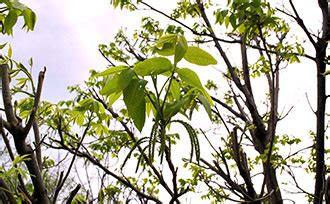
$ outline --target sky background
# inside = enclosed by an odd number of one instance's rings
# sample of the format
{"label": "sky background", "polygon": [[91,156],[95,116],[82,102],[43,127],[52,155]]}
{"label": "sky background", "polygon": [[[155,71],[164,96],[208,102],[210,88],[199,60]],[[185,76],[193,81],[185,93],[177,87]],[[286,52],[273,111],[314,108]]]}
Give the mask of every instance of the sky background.
{"label": "sky background", "polygon": [[[22,19],[15,28],[14,37],[5,37],[4,41],[9,41],[13,48],[13,58],[23,63],[27,64],[27,60],[32,56],[34,60],[34,71],[36,75],[45,65],[47,69],[46,79],[44,84],[43,99],[55,102],[68,96],[66,89],[67,86],[81,83],[88,78],[90,69],[94,69],[101,70],[106,68],[107,62],[98,51],[98,44],[108,44],[120,28],[125,28],[129,27],[131,31],[139,26],[141,13],[123,11],[119,9],[114,9],[110,4],[110,0],[25,0],[20,1],[25,4],[37,13],[37,21],[35,29],[32,33],[19,29],[23,24]],[[164,9],[176,2],[172,0],[159,2],[154,0],[150,2],[156,3]],[[148,16],[148,11],[143,13]]]}
{"label": "sky background", "polygon": [[[38,18],[35,31],[27,33],[19,29],[21,24],[15,28],[14,37],[7,37],[0,42],[9,41],[13,48],[13,58],[27,65],[28,58],[33,57],[35,76],[44,66],[48,67],[42,96],[43,100],[54,102],[68,98],[67,86],[81,83],[88,78],[90,69],[103,70],[108,64],[98,51],[98,44],[106,44],[111,41],[115,33],[122,27],[137,28],[141,19],[136,14],[123,11],[119,9],[114,10],[110,4],[110,0],[25,0],[21,2],[26,4],[36,12]],[[307,131],[314,128],[314,118],[306,100],[305,93],[308,93],[312,105],[315,105],[315,97],[314,64],[303,60],[303,64],[292,66],[283,72],[281,84],[282,98],[281,107],[287,110],[295,103],[295,108],[284,123],[280,124],[279,128],[284,130],[290,134],[293,133],[297,136],[302,135],[306,136]],[[304,15],[306,24],[310,26],[320,25],[318,8],[316,0],[309,0],[302,3],[296,0],[298,10]],[[167,9],[168,1],[152,1],[157,4],[157,8]],[[149,11],[143,12],[147,16]],[[302,31],[297,29],[297,33]],[[171,0],[172,3],[176,1]]]}
{"label": "sky background", "polygon": [[46,0],[26,0],[21,2],[23,2],[35,11],[37,15],[37,23],[34,31],[28,33],[19,29],[20,25],[16,27],[13,38],[7,38],[13,48],[13,58],[26,64],[29,58],[33,57],[35,74],[45,66],[47,67],[46,79],[44,83],[43,98],[50,101],[55,102],[67,96],[66,86],[84,82],[82,81],[88,78],[90,69],[98,69],[105,68],[107,63],[97,50],[100,43],[108,43],[116,32],[125,22],[129,20],[131,15],[118,10],[113,10],[109,1],[105,0],[89,1],[91,0],[60,0],[56,1]]}

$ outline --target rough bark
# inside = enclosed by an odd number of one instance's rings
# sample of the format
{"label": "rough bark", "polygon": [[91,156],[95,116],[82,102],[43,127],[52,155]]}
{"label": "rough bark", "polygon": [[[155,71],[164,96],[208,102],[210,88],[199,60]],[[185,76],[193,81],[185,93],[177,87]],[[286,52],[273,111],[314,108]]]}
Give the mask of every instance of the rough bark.
{"label": "rough bark", "polygon": [[314,194],[315,198],[314,200],[314,204],[322,203],[324,193],[325,179],[325,168],[324,157],[325,151],[324,147],[325,133],[325,120],[326,94],[326,78],[323,74],[326,70],[326,65],[325,61],[326,57],[326,49],[328,45],[327,41],[330,40],[330,18],[328,4],[327,0],[319,0],[318,2],[322,12],[323,20],[322,37],[318,39],[315,47],[316,55],[317,77],[317,94],[316,129],[316,139],[315,137],[316,152],[315,187]]}
{"label": "rough bark", "polygon": [[272,193],[271,194],[268,201],[269,201],[270,204],[278,204],[283,203],[283,201],[279,187],[276,175],[276,170],[272,167],[267,168],[267,167],[266,163],[264,166],[264,170],[265,174],[267,171],[267,176],[265,182],[266,180],[266,185],[268,193]]}
{"label": "rough bark", "polygon": [[12,98],[11,94],[10,85],[9,68],[7,64],[0,64],[2,79],[2,94],[6,117],[7,121],[3,121],[6,129],[12,134],[17,152],[20,156],[27,155],[27,159],[24,161],[30,174],[31,174],[31,178],[34,188],[33,198],[32,203],[41,203],[46,204],[50,203],[44,183],[42,177],[35,153],[30,145],[26,141],[27,136],[35,119],[35,116],[39,102],[41,93],[42,84],[44,76],[45,71],[39,73],[38,89],[35,97],[34,106],[28,122],[24,128],[21,120],[15,115],[12,104]]}
{"label": "rough bark", "polygon": [[315,187],[314,196],[315,194],[314,204],[322,203],[322,199],[324,191],[325,171],[324,155],[325,153],[324,145],[325,135],[325,117],[326,95],[326,80],[323,74],[326,70],[326,66],[325,62],[327,42],[321,39],[317,42],[316,53],[317,77],[317,95],[316,128],[316,135],[315,142],[316,152]]}
{"label": "rough bark", "polygon": [[0,203],[16,204],[17,203],[16,200],[5,182],[1,177],[0,180]]}

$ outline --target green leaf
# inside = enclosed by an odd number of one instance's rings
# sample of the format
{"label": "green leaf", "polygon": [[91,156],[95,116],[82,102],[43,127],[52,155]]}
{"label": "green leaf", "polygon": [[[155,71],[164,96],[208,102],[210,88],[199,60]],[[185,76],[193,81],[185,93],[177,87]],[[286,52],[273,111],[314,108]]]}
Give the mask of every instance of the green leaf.
{"label": "green leaf", "polygon": [[330,75],[330,70],[328,70],[323,73],[324,76],[329,75]]}
{"label": "green leaf", "polygon": [[130,69],[127,69],[116,75],[114,77],[110,78],[100,92],[101,95],[109,95],[113,93],[120,92],[128,86],[133,77],[134,73],[134,71]]}
{"label": "green leaf", "polygon": [[204,95],[200,94],[199,96],[198,94],[198,98],[201,103],[205,109],[208,114],[209,118],[211,118],[211,106],[208,100]]}
{"label": "green leaf", "polygon": [[122,66],[118,66],[112,67],[106,70],[95,75],[94,76],[94,77],[98,77],[111,75],[122,71],[128,69],[129,69],[129,67],[121,65]]}
{"label": "green leaf", "polygon": [[172,117],[176,115],[184,105],[188,102],[189,98],[188,97],[184,97],[184,98],[175,101],[170,104],[166,104],[164,111],[164,116],[166,120],[168,120]]}
{"label": "green leaf", "polygon": [[134,70],[138,75],[143,76],[157,75],[165,72],[168,71],[172,70],[172,65],[170,61],[166,58],[162,57],[154,57],[156,58],[151,58],[139,63],[135,65]]}
{"label": "green leaf", "polygon": [[217,11],[216,14],[216,23],[219,23],[221,26],[224,22],[224,20],[228,13],[228,10],[220,10],[222,11]]}
{"label": "green leaf", "polygon": [[87,98],[79,102],[79,106],[77,106],[73,109],[76,111],[84,112],[86,111],[90,111],[98,113],[104,113],[105,110],[103,106],[100,102],[96,101],[92,98]]}
{"label": "green leaf", "polygon": [[188,46],[185,37],[182,35],[174,34],[171,34],[160,37],[156,42],[155,49],[155,51],[159,54],[165,56],[175,55],[174,60],[175,65],[177,63],[182,59],[186,52]]}
{"label": "green leaf", "polygon": [[244,24],[245,23],[241,23],[237,28],[237,29],[239,33],[244,34],[246,32],[246,28]]}
{"label": "green leaf", "polygon": [[119,78],[119,75],[116,75],[108,79],[106,83],[100,91],[100,94],[103,95],[109,95],[116,92],[116,90]]}
{"label": "green leaf", "polygon": [[101,189],[98,194],[98,200],[100,203],[104,203],[104,199],[105,197],[103,189]]}
{"label": "green leaf", "polygon": [[156,42],[156,47],[161,48],[166,44],[168,43],[173,45],[175,44],[177,40],[177,36],[179,35],[176,34],[167,34],[169,35],[165,35],[159,38]]}
{"label": "green leaf", "polygon": [[134,71],[131,69],[126,70],[122,71],[119,75],[118,81],[117,88],[116,92],[122,91],[124,89],[128,86],[132,79],[134,75]]}
{"label": "green leaf", "polygon": [[8,44],[6,43],[2,44],[0,44],[0,49],[2,49]]}
{"label": "green leaf", "polygon": [[178,82],[176,80],[172,80],[172,82],[170,88],[171,93],[174,98],[174,99],[179,100],[181,96],[180,90],[180,86]]}
{"label": "green leaf", "polygon": [[201,91],[204,97],[206,97],[206,99],[207,99],[209,104],[212,106],[214,105],[212,98],[210,96],[207,91],[203,88],[202,90],[201,88]]}
{"label": "green leaf", "polygon": [[12,52],[13,54],[11,45],[9,45],[8,51],[7,55],[9,59],[10,58],[12,57]]}
{"label": "green leaf", "polygon": [[16,156],[12,163],[14,167],[16,164],[17,166],[17,164],[22,162],[25,161],[32,160],[28,157],[30,156],[26,154],[27,155],[17,156]]}
{"label": "green leaf", "polygon": [[210,65],[213,64],[217,64],[217,62],[215,58],[207,52],[202,49],[198,47],[193,46],[189,46],[184,56],[184,59],[189,62],[197,65],[204,66]]}
{"label": "green leaf", "polygon": [[135,125],[137,129],[141,132],[143,128],[145,121],[146,108],[145,93],[145,87],[148,81],[139,79],[133,79],[129,85],[123,92],[123,96],[124,102],[127,108],[129,116],[132,118]]}
{"label": "green leaf", "polygon": [[175,58],[174,60],[175,64],[179,62],[184,56],[186,52],[188,47],[187,42],[184,36],[180,35],[179,36],[178,34],[177,39],[175,50]]}
{"label": "green leaf", "polygon": [[151,101],[147,99],[146,102],[146,113],[148,117],[149,117],[153,107],[153,104],[150,102]]}
{"label": "green leaf", "polygon": [[157,99],[156,98],[155,94],[151,92],[148,93],[148,95],[150,96],[146,97],[146,112],[149,117],[150,115],[151,110],[154,116],[158,115],[157,114],[157,111],[155,107],[158,105],[155,104]]}
{"label": "green leaf", "polygon": [[183,81],[192,86],[198,88],[200,92],[204,95],[212,107],[213,103],[213,102],[210,96],[204,88],[197,74],[192,70],[188,68],[183,68],[181,69],[177,69],[177,74],[178,72],[179,76]]}
{"label": "green leaf", "polygon": [[72,118],[79,126],[82,126],[84,122],[85,117],[84,119],[84,117],[85,111],[79,110],[68,110],[68,113]]}
{"label": "green leaf", "polygon": [[118,92],[111,94],[107,97],[109,97],[108,102],[108,106],[112,106],[114,102],[118,100],[118,99],[122,94],[122,92]]}
{"label": "green leaf", "polygon": [[22,11],[28,8],[27,6],[19,2],[19,0],[12,0],[10,1],[12,5],[12,8]]}
{"label": "green leaf", "polygon": [[12,34],[12,29],[15,24],[16,24],[18,16],[17,17],[17,12],[14,10],[10,10],[8,14],[5,19],[4,23],[4,27],[7,34]]}
{"label": "green leaf", "polygon": [[234,14],[233,14],[231,15],[230,15],[229,19],[230,23],[233,28],[234,31],[237,27],[236,20],[236,18]]}
{"label": "green leaf", "polygon": [[177,69],[176,71],[179,75],[180,78],[185,82],[190,85],[194,87],[196,87],[200,89],[204,89],[203,88],[202,84],[197,74],[192,70],[188,68],[184,68],[180,69]]}
{"label": "green leaf", "polygon": [[75,196],[71,203],[74,204],[87,203],[85,197],[83,195],[79,195],[79,194]]}
{"label": "green leaf", "polygon": [[28,61],[28,63],[30,66],[31,68],[33,65],[33,58],[31,56]]}
{"label": "green leaf", "polygon": [[165,43],[162,47],[161,49],[160,49],[156,47],[155,50],[159,55],[165,56],[169,56],[174,55],[174,47],[173,43]]}
{"label": "green leaf", "polygon": [[26,9],[24,10],[23,11],[24,20],[25,22],[25,26],[27,26],[27,29],[33,31],[36,21],[36,14],[30,9]]}
{"label": "green leaf", "polygon": [[229,17],[227,15],[224,20],[224,21],[226,28],[228,28],[230,21],[229,22]]}

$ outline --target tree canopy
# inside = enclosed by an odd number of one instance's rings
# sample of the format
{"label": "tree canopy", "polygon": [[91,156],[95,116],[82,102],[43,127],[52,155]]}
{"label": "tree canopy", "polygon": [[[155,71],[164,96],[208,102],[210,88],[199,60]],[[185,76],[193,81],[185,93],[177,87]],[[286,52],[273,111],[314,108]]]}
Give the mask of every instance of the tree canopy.
{"label": "tree canopy", "polygon": [[[1,45],[2,50],[7,49],[7,54],[1,54],[1,71],[3,107],[1,107],[0,128],[3,143],[0,147],[3,157],[0,169],[0,202],[5,203],[172,203],[225,203],[229,202],[252,203],[281,203],[306,201],[315,203],[330,202],[329,150],[325,143],[328,139],[326,121],[330,115],[326,113],[326,79],[329,74],[327,48],[330,37],[330,17],[327,0],[318,0],[323,23],[322,27],[310,29],[304,22],[304,17],[291,0],[281,3],[264,0],[230,0],[223,2],[181,0],[172,11],[163,10],[146,1],[111,0],[111,6],[128,12],[143,11],[147,15],[141,19],[140,28],[131,31],[119,30],[112,42],[99,45],[99,52],[110,65],[101,71],[91,70],[89,78],[82,84],[67,88],[75,96],[70,100],[63,100],[57,103],[42,100],[41,95],[47,68],[41,69],[37,78],[32,74],[33,60],[29,58],[27,66],[12,59],[12,46],[5,44]],[[316,102],[315,115],[315,128],[303,136],[287,134],[278,130],[278,125],[286,121],[293,108],[282,109],[281,90],[289,88],[281,85],[281,77],[292,64],[300,64],[302,70],[309,68],[304,66],[305,60],[312,61],[317,76],[309,76],[315,83]],[[2,0],[0,4],[0,27],[3,35],[12,35],[18,18],[22,18],[26,31],[33,31],[36,21],[36,14],[29,8],[18,1]],[[307,179],[314,185],[312,189],[303,184]],[[167,21],[157,20],[155,16],[163,17]],[[316,34],[311,30],[320,30]]]}

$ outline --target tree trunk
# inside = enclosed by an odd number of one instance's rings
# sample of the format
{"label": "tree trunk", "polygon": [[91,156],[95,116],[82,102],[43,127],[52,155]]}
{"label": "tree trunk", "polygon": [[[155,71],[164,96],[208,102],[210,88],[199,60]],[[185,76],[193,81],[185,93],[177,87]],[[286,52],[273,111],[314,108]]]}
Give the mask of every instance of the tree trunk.
{"label": "tree trunk", "polygon": [[33,199],[35,200],[31,201],[36,204],[42,203],[43,204],[49,204],[50,202],[41,174],[37,161],[37,159],[35,155],[31,146],[27,144],[25,140],[16,139],[22,137],[19,135],[13,135],[15,141],[15,145],[18,153],[20,156],[27,155],[28,155],[28,160],[24,161],[28,169],[28,170],[31,175],[31,179],[34,187]]}
{"label": "tree trunk", "polygon": [[31,128],[33,122],[35,118],[34,112],[36,112],[40,97],[43,78],[43,73],[39,74],[38,89],[37,93],[35,95],[34,108],[31,113],[30,118],[25,128],[22,126],[22,122],[16,115],[13,108],[12,103],[12,97],[10,87],[9,66],[6,64],[0,64],[2,80],[2,95],[5,111],[7,121],[0,121],[6,124],[5,126],[8,131],[12,134],[17,152],[19,156],[23,156],[27,155],[27,160],[24,160],[30,175],[33,185],[34,189],[33,200],[32,202],[37,204],[38,203],[46,204],[50,203],[44,183],[42,177],[40,169],[38,165],[37,159],[33,150],[31,146],[26,142],[27,136]]}
{"label": "tree trunk", "polygon": [[323,21],[322,32],[322,38],[318,38],[315,48],[316,54],[317,76],[317,108],[316,115],[317,119],[316,124],[316,136],[315,140],[316,156],[315,183],[314,200],[314,204],[318,204],[322,203],[324,193],[325,179],[325,168],[324,157],[325,151],[324,147],[325,133],[325,120],[326,94],[326,78],[323,74],[326,70],[326,50],[328,43],[326,42],[330,40],[330,20],[329,9],[327,0],[318,0],[319,6],[322,12]]}
{"label": "tree trunk", "polygon": [[324,181],[325,179],[325,170],[324,157],[325,149],[324,151],[325,123],[325,117],[326,95],[326,82],[325,77],[323,74],[326,69],[325,59],[326,55],[327,42],[321,39],[317,42],[316,53],[317,77],[317,104],[316,119],[317,117],[316,126],[316,136],[315,140],[316,156],[315,183],[315,187],[314,196],[315,194],[314,204],[322,203]]}
{"label": "tree trunk", "polygon": [[268,193],[272,193],[271,194],[268,200],[270,204],[282,204],[283,202],[283,201],[279,187],[276,175],[276,170],[271,166],[270,166],[267,171],[267,166],[268,165],[264,164],[264,172],[268,171],[267,172],[266,184]]}

